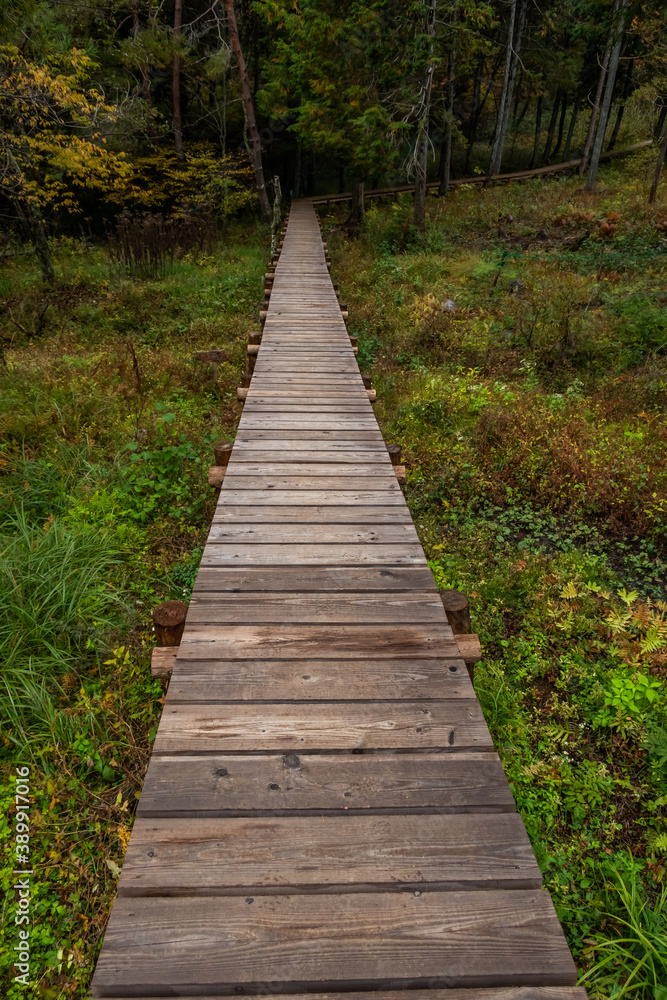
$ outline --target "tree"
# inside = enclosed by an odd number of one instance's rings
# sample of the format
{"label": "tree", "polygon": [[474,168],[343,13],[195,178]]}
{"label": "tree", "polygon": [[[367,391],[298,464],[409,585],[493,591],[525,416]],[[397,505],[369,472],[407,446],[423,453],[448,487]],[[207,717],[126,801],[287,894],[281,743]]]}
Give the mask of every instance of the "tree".
{"label": "tree", "polygon": [[13,207],[15,216],[33,246],[44,280],[53,281],[54,274],[44,213],[56,209],[78,212],[77,194],[91,188],[106,195],[121,186],[132,169],[124,157],[107,149],[102,130],[113,120],[114,108],[104,102],[101,93],[88,85],[88,79],[96,64],[80,49],[55,54],[39,63],[29,59],[15,45],[0,46],[0,192]]}
{"label": "tree", "polygon": [[622,47],[625,22],[625,15],[629,0],[617,0],[609,43],[610,54],[606,85],[600,113],[600,117],[594,142],[585,190],[590,192],[594,190],[607,126]]}
{"label": "tree", "polygon": [[185,158],[183,146],[183,135],[181,105],[181,60],[179,47],[182,25],[183,0],[175,0],[174,9],[174,25],[173,29],[174,39],[174,52],[172,68],[172,90],[173,124],[174,142],[176,154],[179,162],[184,162]]}
{"label": "tree", "polygon": [[497,120],[488,173],[488,177],[493,177],[500,172],[507,128],[512,105],[512,101],[527,10],[527,0],[511,0],[510,17],[507,38],[505,69]]}
{"label": "tree", "polygon": [[343,161],[354,195],[350,221],[358,220],[363,215],[363,185],[368,178],[385,171],[396,159],[398,151],[392,138],[410,125],[392,119],[389,97],[398,93],[409,67],[394,17],[394,2],[372,4],[351,0],[341,0],[336,4],[324,4],[315,0],[304,0],[297,6],[290,0],[266,0],[256,6],[273,34],[273,56],[267,68],[268,78],[257,96],[263,110],[269,116],[294,118],[288,130],[313,151]]}
{"label": "tree", "polygon": [[[446,195],[449,189],[451,170],[451,159],[455,124],[454,119],[454,108],[457,52],[456,41],[454,41],[450,50],[448,64],[447,99],[445,130],[445,136],[441,151],[440,173],[438,194],[442,196]],[[452,17],[452,24],[457,25],[459,14],[459,5],[456,1]]]}
{"label": "tree", "polygon": [[437,0],[429,0],[424,27],[426,54],[424,65],[424,76],[421,91],[420,109],[418,116],[418,132],[414,157],[416,178],[414,202],[414,224],[418,230],[423,231],[425,227],[425,212],[428,156],[429,144],[429,126],[434,68],[433,62],[435,27],[437,11]]}
{"label": "tree", "polygon": [[263,170],[261,141],[256,122],[254,104],[251,92],[246,64],[241,46],[234,7],[234,0],[224,0],[233,52],[236,59],[240,78],[242,97],[247,127],[250,137],[253,164],[262,220],[266,225],[271,225],[273,215],[267,194]]}

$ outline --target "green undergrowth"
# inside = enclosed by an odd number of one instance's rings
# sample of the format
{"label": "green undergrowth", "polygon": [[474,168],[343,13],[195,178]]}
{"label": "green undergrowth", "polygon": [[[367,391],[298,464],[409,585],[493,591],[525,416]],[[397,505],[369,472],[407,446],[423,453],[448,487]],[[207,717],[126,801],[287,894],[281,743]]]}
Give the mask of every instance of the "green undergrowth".
{"label": "green undergrowth", "polygon": [[386,440],[400,441],[409,476],[405,494],[439,587],[461,589],[471,597],[473,630],[480,634],[485,660],[476,667],[475,686],[552,898],[592,1000],[626,997],[666,1000],[667,974],[667,604],[667,295],[667,204],[646,209],[643,155],[605,170],[598,194],[584,195],[579,178],[534,181],[509,187],[456,189],[446,200],[430,199],[426,234],[413,231],[409,198],[370,207],[360,233],[348,231],[343,210],[322,219],[334,260],[333,273],[350,308],[350,332],[358,335],[360,364],[378,391],[376,411]]}
{"label": "green undergrowth", "polygon": [[[18,248],[0,267],[0,334],[3,350],[0,371],[0,571],[1,749],[6,781],[2,795],[2,842],[10,851],[14,839],[12,794],[16,766],[31,767],[30,859],[33,866],[30,986],[13,982],[14,891],[4,894],[0,977],[7,1000],[85,997],[124,854],[164,696],[164,683],[150,676],[151,608],[165,599],[188,599],[214,508],[214,493],[206,483],[214,443],[233,438],[241,407],[235,398],[248,330],[255,324],[269,239],[251,224],[238,224],[209,254],[186,254],[161,277],[148,280],[131,279],[110,262],[104,247],[64,240],[56,248],[57,281],[48,289],[34,277],[34,262]],[[229,358],[216,372],[193,355],[212,346],[227,350]],[[13,854],[8,853],[0,884],[5,891],[12,887]]]}

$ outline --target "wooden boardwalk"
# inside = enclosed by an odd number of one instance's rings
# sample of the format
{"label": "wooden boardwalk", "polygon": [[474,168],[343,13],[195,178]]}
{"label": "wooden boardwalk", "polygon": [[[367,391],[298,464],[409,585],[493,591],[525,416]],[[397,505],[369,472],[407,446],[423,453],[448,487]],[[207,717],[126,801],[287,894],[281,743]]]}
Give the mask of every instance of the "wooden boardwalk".
{"label": "wooden boardwalk", "polygon": [[372,992],[375,999],[431,1000],[585,1000],[575,968],[471,685],[369,403],[328,271],[313,205],[295,202],[277,270],[259,355],[195,589],[93,985],[94,997],[226,996],[232,994],[307,994],[314,1000]]}

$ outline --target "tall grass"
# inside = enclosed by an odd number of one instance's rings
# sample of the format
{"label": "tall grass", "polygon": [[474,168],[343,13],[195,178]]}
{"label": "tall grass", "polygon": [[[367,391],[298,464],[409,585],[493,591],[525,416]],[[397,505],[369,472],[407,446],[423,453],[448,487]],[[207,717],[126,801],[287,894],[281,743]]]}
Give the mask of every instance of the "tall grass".
{"label": "tall grass", "polygon": [[588,955],[598,960],[580,979],[580,985],[588,984],[593,998],[608,997],[614,1000],[630,997],[640,1000],[667,1000],[667,887],[663,885],[661,892],[653,902],[649,900],[635,880],[626,881],[619,871],[613,870],[607,888],[613,900],[615,912],[604,913],[605,919],[613,929],[612,933],[596,934],[588,951]]}
{"label": "tall grass", "polygon": [[98,651],[105,649],[105,635],[120,624],[124,606],[111,580],[121,561],[112,541],[85,525],[67,526],[57,518],[41,527],[32,526],[23,508],[16,507],[5,520],[5,533],[0,538],[0,600],[3,610],[0,620],[0,718],[3,730],[14,743],[26,750],[35,738],[53,737],[66,721],[57,708],[64,676],[68,674],[70,683],[95,663]]}

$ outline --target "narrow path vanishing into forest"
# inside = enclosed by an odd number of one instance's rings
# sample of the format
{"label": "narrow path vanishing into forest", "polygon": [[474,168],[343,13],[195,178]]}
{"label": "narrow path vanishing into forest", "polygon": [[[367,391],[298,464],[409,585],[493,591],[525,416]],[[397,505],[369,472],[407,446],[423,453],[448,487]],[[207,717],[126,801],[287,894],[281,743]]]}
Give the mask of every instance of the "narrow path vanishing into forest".
{"label": "narrow path vanishing into forest", "polygon": [[377,425],[329,274],[313,204],[293,203],[250,388],[198,576],[93,985],[94,997],[220,996],[276,993],[337,1000],[360,993],[384,1000],[435,1000],[586,1000],[550,897],[541,887],[541,876]]}

